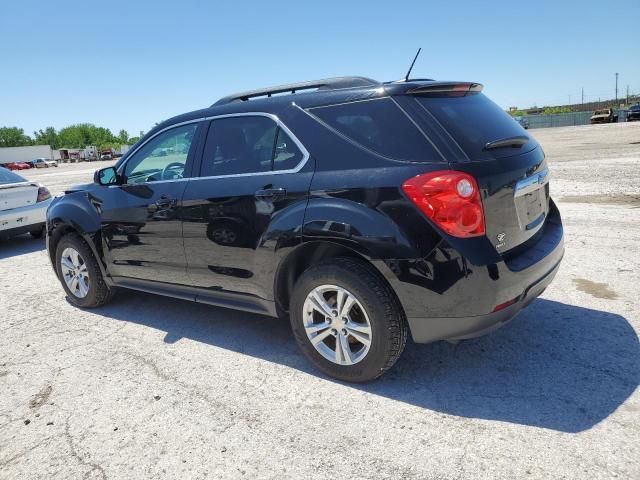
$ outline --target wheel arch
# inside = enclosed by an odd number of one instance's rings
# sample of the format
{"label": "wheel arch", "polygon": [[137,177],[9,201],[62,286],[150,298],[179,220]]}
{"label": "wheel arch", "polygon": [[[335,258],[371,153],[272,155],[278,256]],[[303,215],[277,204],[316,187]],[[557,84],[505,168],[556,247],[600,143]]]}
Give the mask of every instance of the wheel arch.
{"label": "wheel arch", "polygon": [[388,283],[388,276],[392,275],[391,270],[386,269],[378,262],[374,262],[370,253],[361,248],[357,249],[342,243],[326,240],[309,240],[301,244],[287,255],[279,264],[274,280],[274,296],[277,308],[282,313],[288,312],[290,298],[296,281],[308,268],[323,263],[332,258],[347,257],[359,260],[373,267],[376,272]]}
{"label": "wheel arch", "polygon": [[82,238],[89,247],[96,258],[105,282],[110,285],[112,284],[107,272],[103,254],[101,230],[89,231],[85,230],[82,225],[68,218],[54,217],[49,217],[47,221],[47,247],[50,260],[57,275],[56,258],[56,253],[57,247],[62,238],[70,234],[75,234]]}

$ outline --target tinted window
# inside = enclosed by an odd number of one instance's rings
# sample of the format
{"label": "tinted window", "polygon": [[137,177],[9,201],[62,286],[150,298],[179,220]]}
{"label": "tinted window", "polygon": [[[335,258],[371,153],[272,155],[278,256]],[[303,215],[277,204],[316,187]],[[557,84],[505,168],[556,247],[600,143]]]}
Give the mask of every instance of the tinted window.
{"label": "tinted window", "polygon": [[22,177],[18,175],[7,169],[0,167],[0,184],[16,183],[21,182],[27,181]]}
{"label": "tinted window", "polygon": [[158,135],[148,142],[127,161],[125,168],[125,175],[128,183],[139,183],[178,179],[183,177],[189,151],[191,147],[197,124],[189,124],[169,130]]}
{"label": "tinted window", "polygon": [[285,131],[279,128],[278,130],[273,159],[273,170],[289,170],[295,168],[302,160],[304,156],[302,152]]}
{"label": "tinted window", "polygon": [[[484,147],[488,142],[515,136],[528,136],[525,130],[497,105],[482,94],[474,94],[465,96],[415,97],[417,101],[440,123],[467,154],[471,160],[488,157],[513,155],[529,150],[530,148],[514,150],[510,148],[484,151]],[[527,145],[532,148],[537,144],[531,140]]]}
{"label": "tinted window", "polygon": [[201,176],[229,175],[270,171],[277,126],[273,120],[262,116],[241,116],[216,120],[212,121],[209,131],[204,155]]}
{"label": "tinted window", "polygon": [[440,157],[427,140],[404,113],[389,98],[385,98],[310,109],[311,113],[333,128],[353,141],[377,153],[390,158],[412,161],[439,161]]}

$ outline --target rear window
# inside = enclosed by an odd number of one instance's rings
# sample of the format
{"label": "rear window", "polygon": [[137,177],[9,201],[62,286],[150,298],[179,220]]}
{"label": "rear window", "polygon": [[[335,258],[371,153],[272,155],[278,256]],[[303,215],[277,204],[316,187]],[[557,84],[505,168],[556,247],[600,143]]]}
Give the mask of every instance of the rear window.
{"label": "rear window", "polygon": [[327,125],[352,141],[367,149],[386,157],[399,160],[412,161],[442,161],[442,159],[426,138],[400,109],[395,104],[390,98],[383,98],[308,109],[310,113],[318,118]]}
{"label": "rear window", "polygon": [[416,101],[435,118],[460,146],[466,153],[471,160],[489,157],[498,157],[524,153],[538,145],[532,140],[521,149],[503,149],[493,150],[489,153],[483,149],[488,142],[516,136],[529,136],[518,122],[514,122],[512,117],[481,93],[457,97],[449,96],[416,97]]}
{"label": "rear window", "polygon": [[26,180],[22,177],[5,168],[0,167],[0,184],[7,184],[12,183],[25,182]]}

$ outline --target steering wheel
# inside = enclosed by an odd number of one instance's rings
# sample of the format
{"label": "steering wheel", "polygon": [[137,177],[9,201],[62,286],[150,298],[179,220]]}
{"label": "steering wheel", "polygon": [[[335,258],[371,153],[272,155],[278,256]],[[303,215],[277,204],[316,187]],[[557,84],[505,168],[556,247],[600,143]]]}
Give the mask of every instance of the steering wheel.
{"label": "steering wheel", "polygon": [[[185,165],[184,163],[176,162],[172,162],[165,166],[162,171],[161,176],[161,180],[167,180],[179,178],[182,178],[183,176]],[[172,173],[172,178],[168,178],[168,173]],[[174,171],[179,168],[183,169],[180,172]]]}

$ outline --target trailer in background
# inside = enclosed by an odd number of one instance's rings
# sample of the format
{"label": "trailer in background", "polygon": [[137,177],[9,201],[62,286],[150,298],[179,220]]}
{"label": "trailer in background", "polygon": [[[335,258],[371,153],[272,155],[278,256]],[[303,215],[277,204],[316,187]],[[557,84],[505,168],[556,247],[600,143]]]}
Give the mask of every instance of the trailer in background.
{"label": "trailer in background", "polygon": [[54,160],[52,149],[47,145],[36,145],[34,146],[8,147],[0,148],[0,164],[3,164],[17,162],[30,162],[38,158],[45,158],[50,160]]}
{"label": "trailer in background", "polygon": [[73,149],[71,148],[63,148],[56,150],[57,156],[61,162],[66,163],[76,163],[80,161],[92,161],[97,160],[97,150],[95,146],[88,146],[82,149],[78,148]]}

